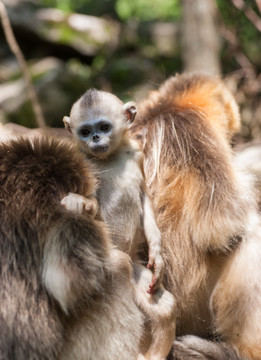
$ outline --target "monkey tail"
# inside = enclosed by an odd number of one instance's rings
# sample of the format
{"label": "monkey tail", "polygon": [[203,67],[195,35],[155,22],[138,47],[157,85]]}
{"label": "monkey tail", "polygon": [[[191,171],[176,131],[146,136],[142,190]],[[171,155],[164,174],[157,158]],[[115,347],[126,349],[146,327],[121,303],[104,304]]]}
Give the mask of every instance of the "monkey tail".
{"label": "monkey tail", "polygon": [[209,341],[192,335],[188,335],[176,339],[171,352],[166,360],[244,360],[244,358],[240,357],[236,350],[230,346],[224,343],[220,342]]}

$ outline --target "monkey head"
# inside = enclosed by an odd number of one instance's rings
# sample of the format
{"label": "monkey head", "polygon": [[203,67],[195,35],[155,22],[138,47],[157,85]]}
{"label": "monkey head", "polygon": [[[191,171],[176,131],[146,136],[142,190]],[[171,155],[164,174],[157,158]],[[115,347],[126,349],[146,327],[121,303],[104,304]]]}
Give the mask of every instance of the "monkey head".
{"label": "monkey head", "polygon": [[124,136],[127,130],[134,119],[137,112],[135,104],[132,101],[125,104],[119,99],[115,95],[94,89],[90,89],[74,104],[71,110],[70,117],[66,116],[63,119],[66,129],[72,133],[79,142],[81,150],[88,155],[100,159],[104,159],[111,155],[117,150],[124,140]]}

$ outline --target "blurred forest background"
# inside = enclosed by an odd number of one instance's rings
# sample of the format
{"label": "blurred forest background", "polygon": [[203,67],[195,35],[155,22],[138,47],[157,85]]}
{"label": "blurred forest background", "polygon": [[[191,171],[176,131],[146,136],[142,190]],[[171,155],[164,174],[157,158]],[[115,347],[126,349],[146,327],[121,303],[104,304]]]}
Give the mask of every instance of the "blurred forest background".
{"label": "blurred forest background", "polygon": [[[156,88],[169,76],[178,72],[199,70],[223,77],[240,105],[243,122],[241,134],[236,137],[235,142],[247,141],[261,138],[261,0],[255,0],[18,0],[4,0],[15,36],[25,58],[43,113],[46,124],[53,127],[62,127],[62,117],[68,115],[72,104],[85,90],[91,87],[113,92],[124,101],[132,99],[138,102],[147,95],[148,91]],[[3,124],[12,122],[29,127],[38,127],[28,96],[26,84],[17,60],[10,48],[1,26],[0,31],[0,120]]]}

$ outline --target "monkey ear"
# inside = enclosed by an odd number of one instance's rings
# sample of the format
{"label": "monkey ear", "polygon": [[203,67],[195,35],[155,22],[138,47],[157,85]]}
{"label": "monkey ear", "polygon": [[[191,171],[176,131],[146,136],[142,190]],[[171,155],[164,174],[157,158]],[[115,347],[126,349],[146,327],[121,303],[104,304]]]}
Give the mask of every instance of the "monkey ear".
{"label": "monkey ear", "polygon": [[71,123],[70,117],[66,116],[63,117],[63,122],[66,130],[70,132],[70,134],[71,132],[72,134]]}
{"label": "monkey ear", "polygon": [[127,117],[128,122],[131,123],[133,122],[137,113],[137,111],[136,104],[133,102],[126,102],[128,103],[124,104],[123,109],[124,113]]}

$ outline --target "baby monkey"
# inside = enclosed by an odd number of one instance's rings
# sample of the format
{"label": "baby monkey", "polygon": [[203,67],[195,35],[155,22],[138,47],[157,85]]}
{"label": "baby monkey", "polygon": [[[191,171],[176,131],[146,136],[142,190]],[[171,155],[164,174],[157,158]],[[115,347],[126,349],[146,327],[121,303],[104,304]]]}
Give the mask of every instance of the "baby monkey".
{"label": "baby monkey", "polygon": [[152,281],[147,292],[153,294],[162,282],[164,267],[163,259],[161,253],[161,234],[156,222],[151,202],[146,190],[142,166],[142,154],[128,134],[128,130],[135,117],[137,110],[133,102],[124,103],[113,94],[94,89],[90,89],[74,104],[71,110],[70,117],[66,116],[63,119],[66,129],[71,132],[78,143],[81,151],[88,157],[94,160],[97,165],[100,184],[97,194],[97,199],[100,206],[102,216],[109,229],[113,241],[117,248],[129,254],[133,261],[137,261],[139,251],[146,241],[149,252],[147,268],[153,269]]}
{"label": "baby monkey", "polygon": [[[135,300],[148,319],[146,328],[140,343],[140,353],[139,360],[162,360],[167,357],[175,338],[176,313],[175,300],[172,294],[165,290],[161,283],[163,278],[164,266],[161,250],[161,234],[156,222],[151,202],[146,190],[142,165],[142,154],[128,134],[128,130],[137,112],[135,104],[131,102],[124,104],[114,95],[106,92],[90,89],[74,104],[71,110],[70,117],[65,116],[63,120],[67,130],[71,132],[78,143],[81,151],[89,158],[96,162],[100,184],[97,191],[97,199],[100,206],[101,214],[111,234],[112,239],[117,248],[129,254],[134,263],[134,270],[133,279]],[[79,209],[84,208],[82,196],[78,201],[79,194],[70,194],[62,202],[68,209]],[[138,264],[139,250],[144,248],[146,242],[148,246],[149,258],[147,267],[153,270],[153,276],[145,267]],[[91,201],[86,199],[88,208],[92,207]]]}

